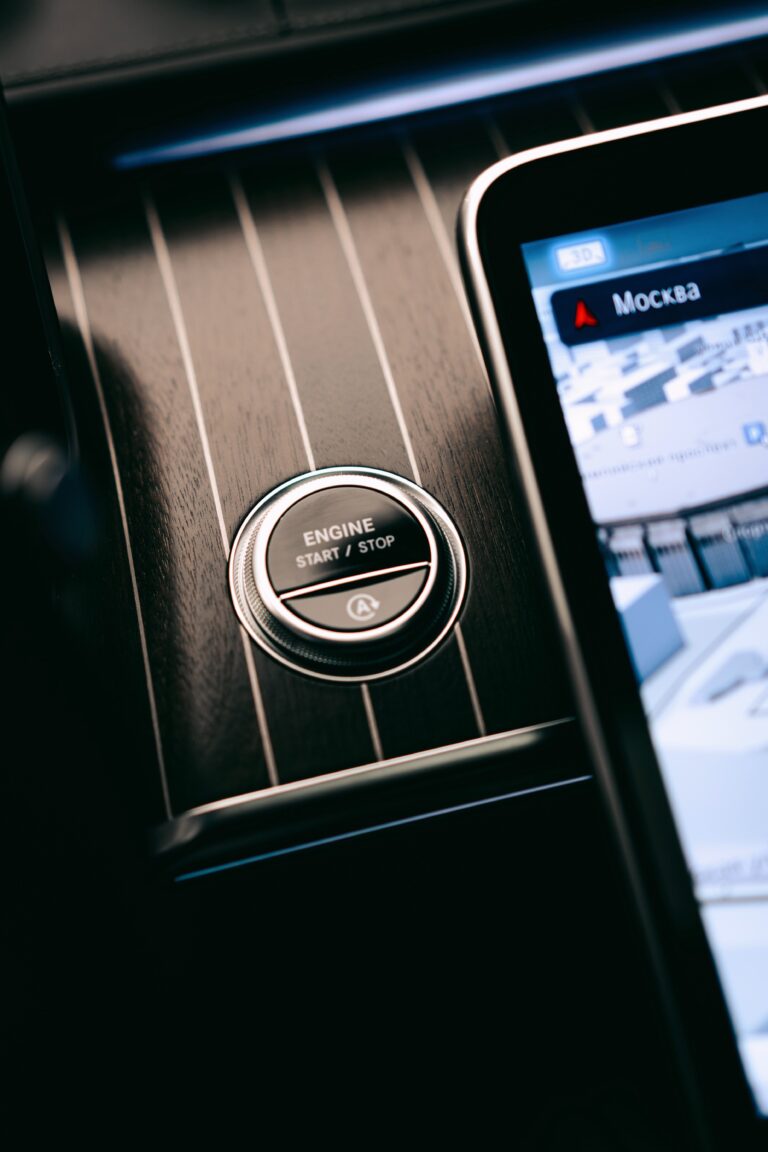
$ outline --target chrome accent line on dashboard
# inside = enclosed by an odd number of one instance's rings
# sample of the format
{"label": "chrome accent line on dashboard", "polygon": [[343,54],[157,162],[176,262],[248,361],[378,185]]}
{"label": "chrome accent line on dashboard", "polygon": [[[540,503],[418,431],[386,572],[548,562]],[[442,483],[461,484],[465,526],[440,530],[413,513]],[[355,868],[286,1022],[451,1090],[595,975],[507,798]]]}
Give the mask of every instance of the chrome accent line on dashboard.
{"label": "chrome accent line on dashboard", "polygon": [[473,713],[480,737],[487,736],[487,728],[469,656],[467,650],[460,622],[457,622],[455,628],[455,637],[460,658],[466,681]]}
{"label": "chrome accent line on dashboard", "polygon": [[462,282],[456,250],[450,239],[431,185],[429,181],[418,153],[412,142],[405,138],[401,142],[401,150],[446,269],[465,320],[483,373],[487,377],[486,369],[481,349]]}
{"label": "chrome accent line on dashboard", "polygon": [[664,29],[660,26],[645,33],[601,43],[592,41],[558,54],[545,54],[531,62],[530,57],[512,58],[450,73],[437,74],[407,84],[348,94],[320,106],[292,107],[245,125],[233,124],[216,131],[172,139],[119,153],[113,159],[114,168],[125,170],[314,136],[368,124],[386,122],[596,75],[750,41],[768,35],[768,16],[750,14],[743,17]]}
{"label": "chrome accent line on dashboard", "polygon": [[269,723],[258,678],[256,667],[249,639],[244,629],[240,628],[240,632],[245,656],[246,665],[252,692],[259,730],[261,734],[267,772],[271,783],[276,787],[279,783],[279,774],[269,728]]}
{"label": "chrome accent line on dashboard", "polygon": [[264,789],[216,801],[187,810],[178,819],[194,818],[230,809],[273,796],[305,791],[375,772],[381,769],[395,769],[400,766],[427,761],[447,753],[469,752],[515,740],[536,739],[539,734],[564,726],[573,724],[573,717],[565,717],[552,721],[484,736],[476,737],[470,740],[391,758],[386,758],[324,775],[282,784],[274,788]]}
{"label": "chrome accent line on dashboard", "polygon": [[377,356],[404,445],[414,481],[421,487],[420,472],[389,360],[362,269],[349,222],[334,180],[326,162],[320,159],[315,166],[330,214],[354,284]]}
{"label": "chrome accent line on dashboard", "polygon": [[138,631],[164,808],[168,819],[173,817],[164,753],[144,620],[118,459],[102,382],[95,351],[83,286],[76,254],[68,225],[63,215],[59,213],[56,219],[56,228],[67,278],[72,296],[75,314],[96,396],[107,445],[122,528]]}
{"label": "chrome accent line on dashboard", "polygon": [[[420,471],[389,360],[365,279],[348,219],[331,172],[325,160],[319,159],[316,163],[316,169],[331,216],[352,277],[376,352],[415,482],[421,487]],[[486,728],[466,647],[462,644],[459,649],[461,661],[476,724],[481,735],[485,732]],[[461,626],[457,622],[456,628],[457,634]]]}
{"label": "chrome accent line on dashboard", "polygon": [[361,693],[366,714],[371,735],[374,752],[377,761],[384,761],[384,753],[373,704],[370,693],[370,689],[367,683],[361,684]]}
{"label": "chrome accent line on dashboard", "polygon": [[[142,200],[154,252],[171,314],[191,397],[208,478],[221,536],[225,560],[229,560],[230,544],[211,452],[189,339],[169,251],[155,203],[149,192],[144,189]],[[240,633],[268,775],[273,784],[278,784],[279,780],[266,712],[247,633],[241,626]]]}
{"label": "chrome accent line on dashboard", "polygon": [[[301,435],[302,442],[310,471],[315,471],[317,467],[296,377],[272,284],[255,221],[246,195],[239,174],[230,172],[229,186],[246,246],[262,295]],[[364,683],[361,687],[364,709],[374,751],[381,748],[381,741],[372,701]]]}
{"label": "chrome accent line on dashboard", "polygon": [[506,158],[510,153],[509,147],[503,133],[499,127],[494,116],[489,112],[483,119],[486,133],[499,159]]}
{"label": "chrome accent line on dashboard", "polygon": [[174,882],[181,883],[271,859],[333,844],[352,839],[451,815],[526,796],[534,795],[590,781],[591,777],[585,775],[517,789],[507,792],[464,802],[408,816],[393,819],[340,833],[330,835],[218,864],[182,872],[174,877]]}
{"label": "chrome accent line on dashboard", "polygon": [[[484,360],[462,282],[457,255],[449,237],[433,190],[416,148],[405,136],[401,141],[401,150],[456,296],[484,376],[489,386]],[[486,735],[487,728],[460,622],[456,623],[455,634],[460,657],[466,680],[475,721],[481,737]]]}
{"label": "chrome accent line on dashboard", "polygon": [[271,280],[253,215],[238,174],[232,172],[229,177],[229,186],[247,249],[265,305],[296,417],[310,472],[315,471],[317,467],[299,391]]}
{"label": "chrome accent line on dashboard", "polygon": [[[234,172],[229,174],[229,186],[246,246],[263,299],[299,428],[303,446],[310,471],[315,471],[317,466],[299,390],[271,279],[253,215],[239,175]],[[361,685],[363,704],[374,750],[381,745],[373,705],[365,685]]]}
{"label": "chrome accent line on dashboard", "polygon": [[595,127],[585,108],[577,98],[570,101],[570,106],[577,124],[583,135],[589,135],[595,132]]}
{"label": "chrome accent line on dashboard", "polygon": [[166,240],[154,200],[149,192],[144,190],[142,194],[142,201],[151,239],[180,351],[192,403],[223,547],[225,555],[229,556],[229,536],[222,507],[218,482],[216,477],[191,349],[176,281]]}

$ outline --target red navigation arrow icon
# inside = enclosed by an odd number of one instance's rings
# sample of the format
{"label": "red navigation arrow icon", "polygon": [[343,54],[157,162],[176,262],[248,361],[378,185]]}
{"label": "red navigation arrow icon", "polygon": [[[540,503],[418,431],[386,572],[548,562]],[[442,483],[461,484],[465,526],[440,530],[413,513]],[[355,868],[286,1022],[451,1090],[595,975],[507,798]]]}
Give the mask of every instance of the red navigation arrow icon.
{"label": "red navigation arrow icon", "polygon": [[598,326],[599,322],[597,318],[591,311],[583,299],[577,300],[574,322],[574,328],[579,329],[586,327],[593,327]]}

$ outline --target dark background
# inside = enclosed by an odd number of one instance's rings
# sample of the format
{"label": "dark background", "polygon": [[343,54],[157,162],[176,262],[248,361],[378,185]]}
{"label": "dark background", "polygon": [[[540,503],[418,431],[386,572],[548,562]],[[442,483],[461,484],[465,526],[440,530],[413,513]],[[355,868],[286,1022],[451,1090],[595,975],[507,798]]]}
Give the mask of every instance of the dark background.
{"label": "dark background", "polygon": [[[606,16],[603,7],[554,4],[360,6],[307,22],[307,5],[227,4],[228,37],[218,7],[193,1],[94,7],[41,1],[4,10],[0,54],[14,135],[61,322],[64,358],[80,436],[83,496],[93,533],[75,554],[45,534],[46,510],[5,509],[3,582],[8,680],[3,785],[3,1000],[7,1119],[32,1138],[46,1130],[121,1133],[154,1110],[177,1125],[204,1110],[246,1118],[254,1140],[277,1118],[286,1143],[298,1127],[364,1145],[392,1126],[399,1142],[451,1138],[468,1125],[472,1145],[538,1149],[661,1149],[684,1147],[668,1057],[638,933],[594,782],[563,783],[590,774],[575,729],[520,760],[513,748],[488,774],[484,751],[457,770],[410,776],[302,817],[304,837],[287,807],[275,824],[248,812],[237,826],[237,852],[260,854],[394,819],[542,784],[559,787],[273,857],[194,881],[174,882],[186,849],[156,855],[168,842],[116,495],[95,388],[63,261],[60,221],[66,221],[77,257],[123,484],[177,818],[192,804],[259,786],[260,747],[225,600],[200,594],[225,568],[178,351],[142,207],[148,193],[157,205],[183,301],[231,532],[258,495],[303,467],[282,378],[227,191],[232,160],[220,157],[139,178],[114,176],[106,162],[115,147],[359,81],[509,53],[517,57],[655,26],[660,4]],[[762,87],[764,47],[757,43],[570,83],[400,124],[236,157],[263,246],[320,463],[374,463],[407,473],[402,444],[383,397],[381,375],[317,180],[318,158],[329,165],[350,223],[426,485],[448,506],[468,539],[474,577],[464,629],[490,734],[569,716],[569,695],[516,491],[507,480],[492,404],[457,295],[408,165],[415,151],[450,242],[463,188],[499,154],[587,130],[753,94]],[[283,779],[303,778],[372,760],[363,714],[346,691],[283,676],[264,657],[259,668]],[[455,649],[448,646],[408,682],[383,685],[374,696],[385,758],[463,744],[477,736]],[[230,826],[210,833],[204,859],[218,863],[234,855]],[[667,19],[696,22],[705,6],[665,6]],[[13,344],[14,389],[25,359]],[[257,447],[238,434],[259,427]],[[376,418],[360,420],[361,398]]]}

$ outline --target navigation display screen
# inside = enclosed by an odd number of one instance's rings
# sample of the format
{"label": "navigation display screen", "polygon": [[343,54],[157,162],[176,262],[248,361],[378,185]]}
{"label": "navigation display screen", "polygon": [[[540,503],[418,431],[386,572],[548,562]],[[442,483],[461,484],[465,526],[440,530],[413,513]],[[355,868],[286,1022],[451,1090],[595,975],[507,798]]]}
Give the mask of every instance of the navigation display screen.
{"label": "navigation display screen", "polygon": [[768,193],[524,245],[523,253],[566,424],[576,456],[655,747],[758,1110],[768,1115]]}

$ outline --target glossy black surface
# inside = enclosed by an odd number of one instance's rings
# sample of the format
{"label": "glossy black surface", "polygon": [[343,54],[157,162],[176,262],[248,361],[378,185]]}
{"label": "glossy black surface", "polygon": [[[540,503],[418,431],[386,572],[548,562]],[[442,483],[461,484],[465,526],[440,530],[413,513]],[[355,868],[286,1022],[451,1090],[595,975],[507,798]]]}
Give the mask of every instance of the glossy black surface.
{"label": "glossy black surface", "polygon": [[[552,305],[560,337],[567,346],[578,346],[593,340],[620,336],[712,316],[725,311],[753,308],[765,303],[766,260],[761,252],[741,252],[718,257],[692,260],[681,269],[675,282],[660,281],[658,272],[627,275],[603,281],[586,289],[565,289],[552,294]],[[576,323],[579,300],[586,304],[586,313],[582,312],[581,323]],[[614,296],[620,297],[622,308],[617,307]]]}
{"label": "glossy black surface", "polygon": [[[226,1108],[228,1122],[254,1124],[252,1079],[272,1102],[293,1100],[298,1090],[307,1109],[290,1120],[290,1132],[367,1140],[372,1115],[380,1132],[420,1131],[447,1143],[461,1130],[479,1147],[503,1140],[524,1152],[678,1152],[686,1147],[671,1089],[668,1057],[642,960],[642,946],[628,911],[592,786],[584,784],[339,842],[164,890],[151,901],[135,890],[131,930],[113,916],[109,899],[99,924],[77,915],[86,891],[69,869],[37,879],[39,918],[21,962],[11,970],[16,994],[8,1005],[16,1044],[7,1082],[13,1105],[30,1134],[65,1121],[87,1076],[89,1104],[84,1130],[130,1100],[140,1114],[151,1097],[153,1115],[173,1120],[175,1132],[186,1127],[178,1107],[193,1091]],[[41,1049],[56,1072],[46,1099],[61,1101],[54,1117],[30,1106],[39,1077]],[[47,958],[75,925],[88,946],[86,958],[65,950],[53,972]],[[82,1047],[73,1054],[70,1037],[76,1032]]]}
{"label": "glossy black surface", "polygon": [[429,540],[422,526],[405,506],[388,495],[352,485],[306,495],[279,519],[267,543],[267,569],[274,591],[283,594],[316,584],[343,578],[363,577],[372,572],[418,562],[430,562]]}

